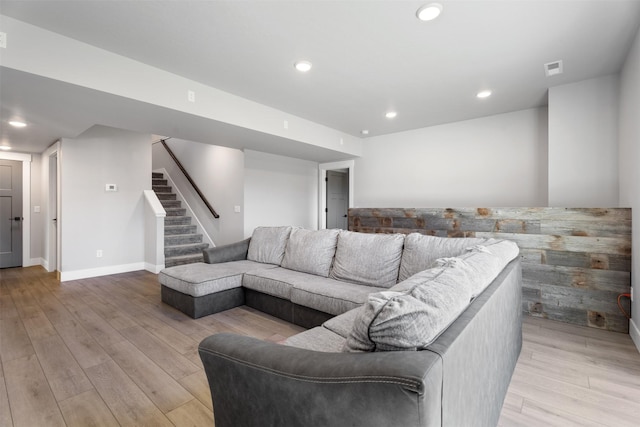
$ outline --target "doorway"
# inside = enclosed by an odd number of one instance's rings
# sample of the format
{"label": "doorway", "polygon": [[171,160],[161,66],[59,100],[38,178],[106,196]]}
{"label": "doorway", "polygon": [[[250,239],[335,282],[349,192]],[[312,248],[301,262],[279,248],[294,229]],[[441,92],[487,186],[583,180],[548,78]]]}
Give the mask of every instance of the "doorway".
{"label": "doorway", "polygon": [[[348,208],[354,207],[354,160],[349,160],[329,163],[319,164],[319,185],[318,192],[319,196],[318,207],[318,229],[333,228],[337,228],[348,229]],[[331,204],[336,205],[331,208]]]}
{"label": "doorway", "polygon": [[18,267],[22,266],[23,260],[23,201],[22,162],[11,160],[0,160],[0,268]]}
{"label": "doorway", "polygon": [[48,245],[47,249],[48,253],[48,263],[47,270],[50,272],[56,271],[59,273],[58,251],[59,245],[59,227],[58,223],[59,219],[59,206],[58,199],[59,195],[58,188],[58,152],[54,151],[49,157],[48,180],[48,199],[47,204],[48,220]]}
{"label": "doorway", "polygon": [[349,181],[349,172],[347,168],[340,170],[329,170],[325,179],[326,185],[326,229],[348,229],[348,219]]}

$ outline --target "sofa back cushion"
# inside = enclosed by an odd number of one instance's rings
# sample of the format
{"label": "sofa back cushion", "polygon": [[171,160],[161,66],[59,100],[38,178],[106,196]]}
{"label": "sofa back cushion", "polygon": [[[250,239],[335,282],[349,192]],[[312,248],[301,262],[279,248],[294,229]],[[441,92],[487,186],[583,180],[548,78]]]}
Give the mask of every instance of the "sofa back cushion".
{"label": "sofa back cushion", "polygon": [[373,234],[353,232],[341,230],[338,236],[338,242],[333,267],[330,273],[330,278],[357,284],[389,288],[397,283],[398,273],[404,240],[404,234]]}
{"label": "sofa back cushion", "polygon": [[249,246],[247,255],[247,259],[252,261],[270,264],[280,265],[284,256],[287,243],[292,227],[290,226],[284,226],[282,227],[257,227],[253,232]]}
{"label": "sofa back cushion", "polygon": [[300,228],[292,229],[286,248],[283,260],[281,266],[288,269],[312,274],[325,277],[328,277],[333,259],[335,254],[339,230],[332,229],[322,230],[309,230]]}
{"label": "sofa back cushion", "polygon": [[411,233],[406,236],[404,246],[401,262],[398,281],[402,281],[423,270],[433,267],[436,259],[446,257],[453,257],[464,253],[468,247],[480,244],[487,241],[487,239],[477,238],[446,238],[424,235],[417,233]]}

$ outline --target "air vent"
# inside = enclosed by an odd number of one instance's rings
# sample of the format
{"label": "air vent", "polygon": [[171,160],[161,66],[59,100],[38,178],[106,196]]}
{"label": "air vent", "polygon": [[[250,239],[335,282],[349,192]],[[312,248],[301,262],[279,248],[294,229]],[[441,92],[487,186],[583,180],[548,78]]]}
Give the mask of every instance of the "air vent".
{"label": "air vent", "polygon": [[563,73],[563,64],[562,60],[558,60],[560,61],[556,61],[544,64],[545,72],[547,77],[552,77],[550,76],[558,75]]}

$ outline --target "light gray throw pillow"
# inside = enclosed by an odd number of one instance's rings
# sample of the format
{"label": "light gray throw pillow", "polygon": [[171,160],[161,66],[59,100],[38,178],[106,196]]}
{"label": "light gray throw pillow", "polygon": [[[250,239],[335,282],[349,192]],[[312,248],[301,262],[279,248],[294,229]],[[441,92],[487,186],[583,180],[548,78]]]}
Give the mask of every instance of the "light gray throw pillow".
{"label": "light gray throw pillow", "polygon": [[338,236],[338,242],[333,266],[331,270],[330,277],[334,279],[362,285],[382,287],[388,288],[396,284],[404,239],[404,234],[373,234],[353,232],[341,230]]}
{"label": "light gray throw pillow", "polygon": [[405,292],[385,291],[369,295],[367,302],[354,323],[353,328],[345,343],[344,350],[353,352],[366,351],[418,350],[424,348],[434,341],[467,307],[471,299],[471,280],[464,270],[449,266],[443,266],[434,269],[423,277],[417,275],[412,279],[416,284]]}
{"label": "light gray throw pillow", "polygon": [[328,277],[333,259],[335,254],[339,230],[332,229],[322,230],[309,230],[300,228],[292,230],[286,248],[283,260],[281,266],[288,269],[312,274],[324,277]]}
{"label": "light gray throw pillow", "polygon": [[284,226],[280,227],[257,227],[253,233],[249,245],[247,259],[252,261],[270,264],[280,265],[284,256],[286,246],[292,227],[290,226]]}
{"label": "light gray throw pillow", "polygon": [[448,257],[454,257],[465,253],[466,249],[472,246],[482,244],[489,239],[479,238],[447,238],[424,235],[417,233],[411,233],[406,236],[401,261],[398,281],[402,281],[423,270],[433,267],[435,260],[439,258]]}

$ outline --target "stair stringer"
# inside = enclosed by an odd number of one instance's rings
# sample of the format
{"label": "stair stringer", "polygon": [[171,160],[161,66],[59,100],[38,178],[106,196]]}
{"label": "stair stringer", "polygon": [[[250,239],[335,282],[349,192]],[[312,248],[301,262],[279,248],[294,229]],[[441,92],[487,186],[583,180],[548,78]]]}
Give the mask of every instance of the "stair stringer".
{"label": "stair stringer", "polygon": [[193,210],[168,172],[165,168],[154,169],[152,172],[163,173],[172,189],[176,195],[176,199],[182,202],[184,204],[182,205],[186,210],[186,216],[191,216],[194,221],[197,228],[197,233],[202,234],[203,238],[203,243],[208,243],[212,247],[216,246],[208,232],[206,230]]}

